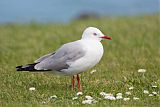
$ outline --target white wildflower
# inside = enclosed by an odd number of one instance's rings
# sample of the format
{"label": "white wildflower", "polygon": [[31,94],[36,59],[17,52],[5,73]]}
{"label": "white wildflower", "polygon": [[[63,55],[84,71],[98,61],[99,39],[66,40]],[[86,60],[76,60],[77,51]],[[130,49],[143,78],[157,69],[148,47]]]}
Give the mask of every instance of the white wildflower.
{"label": "white wildflower", "polygon": [[133,97],[133,100],[139,100],[139,98],[137,97]]}
{"label": "white wildflower", "polygon": [[116,95],[116,99],[122,99],[123,97],[122,98],[122,93],[117,93]]}
{"label": "white wildflower", "polygon": [[128,95],[131,95],[131,92],[127,92],[124,94]]}
{"label": "white wildflower", "polygon": [[95,68],[94,70],[93,70],[89,73],[92,74],[96,72]]}
{"label": "white wildflower", "polygon": [[82,101],[82,104],[89,104],[96,103],[98,102],[94,99],[92,98],[94,97],[89,96],[85,96],[86,100]]}
{"label": "white wildflower", "polygon": [[117,93],[116,96],[122,96],[122,93]]}
{"label": "white wildflower", "polygon": [[89,96],[85,96],[86,99],[89,100],[93,100],[93,97]]}
{"label": "white wildflower", "polygon": [[46,104],[46,102],[44,101],[42,101],[42,104]]}
{"label": "white wildflower", "polygon": [[104,96],[108,95],[104,92],[100,92],[100,95],[104,97]]}
{"label": "white wildflower", "polygon": [[130,100],[130,98],[125,98],[122,100],[126,101]]}
{"label": "white wildflower", "polygon": [[55,95],[51,96],[50,95],[50,99],[56,99],[58,97]]}
{"label": "white wildflower", "polygon": [[116,100],[116,98],[112,95],[114,94],[102,92],[99,94],[104,97],[104,99],[112,100]]}
{"label": "white wildflower", "polygon": [[81,102],[83,103],[81,104],[92,104],[93,100],[85,100]]}
{"label": "white wildflower", "polygon": [[116,96],[116,99],[122,99],[124,97],[120,96]]}
{"label": "white wildflower", "polygon": [[79,96],[84,94],[82,92],[78,92],[76,95]]}
{"label": "white wildflower", "polygon": [[155,85],[151,86],[154,88],[157,88],[157,86]]}
{"label": "white wildflower", "polygon": [[132,87],[129,87],[129,90],[133,90],[134,89],[133,85]]}
{"label": "white wildflower", "polygon": [[144,90],[143,93],[145,94],[149,94],[149,91],[148,90]]}
{"label": "white wildflower", "polygon": [[145,73],[146,71],[146,69],[139,69],[138,72],[141,73]]}
{"label": "white wildflower", "polygon": [[111,94],[109,94],[105,96],[104,99],[112,100],[116,100],[116,98]]}
{"label": "white wildflower", "polygon": [[30,87],[29,89],[30,91],[34,91],[35,89],[35,87]]}
{"label": "white wildflower", "polygon": [[149,94],[149,96],[153,96],[153,94]]}
{"label": "white wildflower", "polygon": [[157,95],[157,92],[153,91],[155,92],[152,92],[153,95]]}
{"label": "white wildflower", "polygon": [[73,97],[72,100],[74,100],[78,99],[78,97]]}

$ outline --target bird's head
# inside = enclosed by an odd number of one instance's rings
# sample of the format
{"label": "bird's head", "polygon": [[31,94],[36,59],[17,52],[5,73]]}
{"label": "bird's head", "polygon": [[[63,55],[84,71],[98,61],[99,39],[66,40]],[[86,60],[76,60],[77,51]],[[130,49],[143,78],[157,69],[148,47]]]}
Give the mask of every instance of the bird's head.
{"label": "bird's head", "polygon": [[100,30],[94,27],[89,27],[85,29],[82,35],[82,39],[90,39],[102,41],[100,40],[104,39],[112,40],[112,38],[103,34]]}

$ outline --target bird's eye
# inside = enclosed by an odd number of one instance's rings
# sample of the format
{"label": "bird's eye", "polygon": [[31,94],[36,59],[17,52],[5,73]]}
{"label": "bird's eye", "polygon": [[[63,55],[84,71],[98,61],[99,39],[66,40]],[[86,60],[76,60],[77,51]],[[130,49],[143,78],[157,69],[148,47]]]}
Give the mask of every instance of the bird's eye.
{"label": "bird's eye", "polygon": [[94,33],[92,34],[96,36],[97,34],[98,33]]}

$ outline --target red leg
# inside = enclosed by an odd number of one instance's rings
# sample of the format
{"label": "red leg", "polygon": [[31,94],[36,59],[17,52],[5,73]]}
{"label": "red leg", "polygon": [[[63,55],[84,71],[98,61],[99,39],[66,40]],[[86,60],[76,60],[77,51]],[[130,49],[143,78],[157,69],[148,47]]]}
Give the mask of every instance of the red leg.
{"label": "red leg", "polygon": [[75,88],[75,76],[73,76],[72,79],[72,90],[76,89]]}
{"label": "red leg", "polygon": [[78,87],[78,88],[81,93],[82,89],[80,81],[80,78],[78,74],[77,75]]}

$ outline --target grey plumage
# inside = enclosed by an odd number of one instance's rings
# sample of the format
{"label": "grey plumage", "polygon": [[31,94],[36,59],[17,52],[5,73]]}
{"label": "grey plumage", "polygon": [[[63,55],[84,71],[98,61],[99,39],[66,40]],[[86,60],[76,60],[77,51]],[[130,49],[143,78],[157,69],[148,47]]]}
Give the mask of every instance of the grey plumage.
{"label": "grey plumage", "polygon": [[35,65],[35,69],[40,70],[45,70],[49,69],[52,70],[61,71],[63,69],[68,69],[70,65],[67,63],[72,63],[76,60],[84,56],[85,55],[85,51],[84,50],[79,42],[80,41],[75,41],[77,42],[73,42],[65,44],[58,50],[53,54],[49,54],[44,56],[37,60],[36,61],[36,62],[39,61],[39,63]]}
{"label": "grey plumage", "polygon": [[36,63],[40,62],[55,54],[55,52],[51,53],[45,55],[34,61]]}

